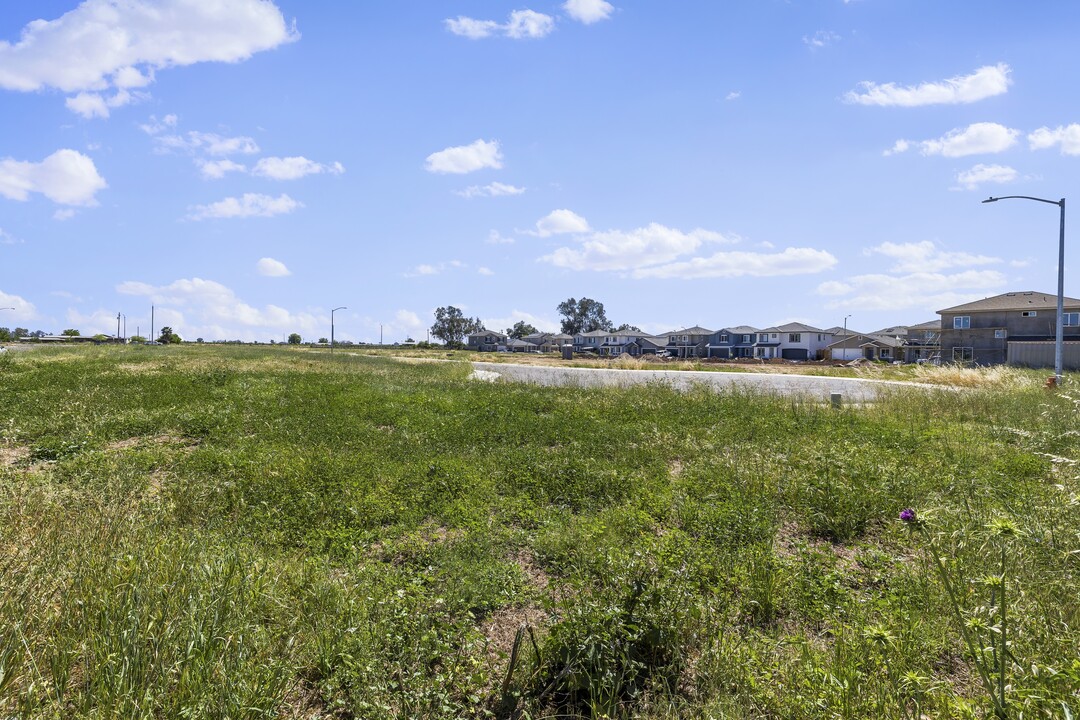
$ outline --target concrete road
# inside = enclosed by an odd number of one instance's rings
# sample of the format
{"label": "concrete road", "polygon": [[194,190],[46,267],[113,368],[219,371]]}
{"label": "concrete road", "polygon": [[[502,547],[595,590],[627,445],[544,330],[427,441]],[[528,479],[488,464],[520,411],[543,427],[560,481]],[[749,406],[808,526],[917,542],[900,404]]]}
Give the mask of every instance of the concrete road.
{"label": "concrete road", "polygon": [[679,390],[686,390],[696,386],[705,385],[719,391],[731,389],[751,390],[788,396],[800,396],[812,401],[828,401],[833,393],[841,393],[843,403],[872,401],[890,390],[908,387],[937,390],[948,389],[941,386],[905,382],[865,379],[783,374],[662,370],[601,369],[522,365],[481,362],[472,362],[473,367],[483,377],[494,379],[494,374],[505,380],[553,386],[601,387],[608,386],[624,387],[653,383],[665,384]]}

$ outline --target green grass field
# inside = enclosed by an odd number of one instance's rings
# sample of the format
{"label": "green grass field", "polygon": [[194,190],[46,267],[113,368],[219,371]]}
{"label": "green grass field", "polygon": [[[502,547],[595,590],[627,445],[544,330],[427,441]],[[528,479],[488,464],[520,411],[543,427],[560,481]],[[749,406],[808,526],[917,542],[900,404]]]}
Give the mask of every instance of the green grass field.
{"label": "green grass field", "polygon": [[[1074,376],[1056,395],[1043,390],[1037,374],[1007,373],[966,391],[898,391],[877,404],[843,409],[754,394],[677,393],[661,387],[595,390],[471,382],[465,363],[403,364],[390,359],[242,347],[38,349],[0,356],[0,718],[459,718],[463,717],[882,718],[1080,717],[1080,391]],[[917,511],[914,523],[898,519],[906,507]]]}

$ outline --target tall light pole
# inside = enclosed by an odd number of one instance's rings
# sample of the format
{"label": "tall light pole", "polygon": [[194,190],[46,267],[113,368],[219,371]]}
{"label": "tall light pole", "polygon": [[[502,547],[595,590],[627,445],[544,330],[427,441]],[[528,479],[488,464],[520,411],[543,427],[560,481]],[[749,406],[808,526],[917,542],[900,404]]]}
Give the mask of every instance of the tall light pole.
{"label": "tall light pole", "polygon": [[1064,275],[1065,221],[1065,197],[1057,201],[1028,196],[1004,196],[1000,197],[991,197],[981,202],[990,203],[1005,199],[1025,199],[1059,206],[1060,212],[1059,246],[1058,257],[1058,278],[1057,311],[1055,345],[1055,381],[1059,388],[1063,378],[1063,325]]}
{"label": "tall light pole", "polygon": [[334,313],[339,310],[348,309],[344,306],[335,308],[331,310],[331,328],[330,347],[330,351],[332,355],[334,346]]}

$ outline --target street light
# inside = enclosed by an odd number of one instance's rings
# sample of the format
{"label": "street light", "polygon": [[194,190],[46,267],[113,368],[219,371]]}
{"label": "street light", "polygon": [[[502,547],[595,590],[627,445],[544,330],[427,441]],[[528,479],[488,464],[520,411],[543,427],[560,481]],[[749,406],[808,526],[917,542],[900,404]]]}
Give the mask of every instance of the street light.
{"label": "street light", "polygon": [[981,202],[990,203],[1005,199],[1025,199],[1060,206],[1059,250],[1058,255],[1058,278],[1057,311],[1055,347],[1055,382],[1059,387],[1063,378],[1063,313],[1064,291],[1064,259],[1065,237],[1065,197],[1057,201],[1028,196],[1004,196],[1000,197],[991,197]]}
{"label": "street light", "polygon": [[331,355],[334,347],[334,313],[339,310],[348,309],[344,306],[335,308],[331,310],[331,328],[330,349]]}

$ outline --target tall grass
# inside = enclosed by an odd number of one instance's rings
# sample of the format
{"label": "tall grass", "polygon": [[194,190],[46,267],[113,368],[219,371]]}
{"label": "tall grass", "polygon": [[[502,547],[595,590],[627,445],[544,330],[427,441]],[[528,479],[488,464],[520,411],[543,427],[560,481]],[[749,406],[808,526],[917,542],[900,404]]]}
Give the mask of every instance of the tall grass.
{"label": "tall grass", "polygon": [[[466,364],[402,364],[383,359],[269,348],[47,348],[4,360],[0,380],[7,402],[0,414],[0,716],[27,717],[698,717],[881,718],[1076,715],[1080,686],[1080,583],[1075,565],[1080,553],[1080,421],[1072,392],[1048,393],[1028,374],[974,379],[968,391],[896,391],[876,404],[842,410],[749,392],[679,394],[666,388],[566,389],[469,382]],[[903,508],[916,508],[932,533],[934,564],[897,518]],[[1004,572],[1000,546],[987,527],[1015,526]],[[969,644],[956,613],[967,623],[982,623]]]}

